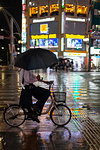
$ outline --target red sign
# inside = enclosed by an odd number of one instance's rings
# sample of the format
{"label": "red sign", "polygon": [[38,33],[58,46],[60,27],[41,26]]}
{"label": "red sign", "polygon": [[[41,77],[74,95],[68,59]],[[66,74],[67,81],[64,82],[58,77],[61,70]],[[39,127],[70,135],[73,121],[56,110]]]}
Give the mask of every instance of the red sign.
{"label": "red sign", "polygon": [[25,2],[22,6],[22,10],[25,11],[26,9],[26,7]]}

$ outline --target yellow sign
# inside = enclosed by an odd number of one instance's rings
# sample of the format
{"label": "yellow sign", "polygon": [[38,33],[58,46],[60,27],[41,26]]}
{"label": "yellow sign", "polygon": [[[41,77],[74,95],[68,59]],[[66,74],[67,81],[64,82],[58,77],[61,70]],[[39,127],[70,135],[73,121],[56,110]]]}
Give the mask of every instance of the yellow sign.
{"label": "yellow sign", "polygon": [[31,35],[31,39],[45,39],[52,38],[56,38],[56,34],[51,34],[47,35],[41,34],[43,35]]}
{"label": "yellow sign", "polygon": [[78,35],[70,34],[66,34],[66,38],[70,38],[79,39],[84,39],[85,37],[85,35]]}
{"label": "yellow sign", "polygon": [[40,24],[40,32],[41,34],[44,33],[48,34],[48,24]]}

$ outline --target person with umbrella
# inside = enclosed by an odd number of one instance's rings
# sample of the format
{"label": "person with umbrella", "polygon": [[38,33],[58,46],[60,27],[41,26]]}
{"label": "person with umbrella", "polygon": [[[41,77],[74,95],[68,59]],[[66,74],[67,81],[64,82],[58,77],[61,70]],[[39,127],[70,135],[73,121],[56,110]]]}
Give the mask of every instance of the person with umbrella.
{"label": "person with umbrella", "polygon": [[[28,110],[28,115],[29,113],[28,117],[31,118],[33,119],[31,120],[38,122],[38,123],[40,122],[38,118],[38,115],[41,115],[42,110],[45,103],[50,95],[50,91],[47,89],[37,86],[34,85],[34,82],[39,81],[43,82],[45,83],[49,81],[45,81],[40,79],[40,75],[36,76],[33,74],[32,70],[27,70],[21,69],[20,73],[20,77],[22,85],[22,89],[20,99],[20,103],[21,107],[29,109]],[[34,96],[38,101],[34,104],[32,104],[32,96]]]}
{"label": "person with umbrella", "polygon": [[[21,70],[21,81],[23,86],[20,98],[20,105],[23,107],[27,108],[29,112],[29,118],[30,116],[33,120],[34,121],[40,122],[38,118],[38,115],[40,115],[42,111],[44,105],[50,94],[50,91],[41,87],[36,87],[34,84],[34,82],[38,81],[42,81],[42,82],[46,83],[47,81],[40,80],[40,75],[36,76],[32,74],[32,70],[39,69],[45,69],[49,67],[58,62],[58,60],[55,54],[52,52],[46,49],[38,48],[33,48],[35,49],[30,49],[23,53],[22,53],[16,57],[15,63],[15,67],[23,68]],[[32,96],[33,96],[38,100],[35,105],[32,105]],[[35,112],[36,115],[34,116],[32,116],[32,107],[34,107],[36,111]]]}

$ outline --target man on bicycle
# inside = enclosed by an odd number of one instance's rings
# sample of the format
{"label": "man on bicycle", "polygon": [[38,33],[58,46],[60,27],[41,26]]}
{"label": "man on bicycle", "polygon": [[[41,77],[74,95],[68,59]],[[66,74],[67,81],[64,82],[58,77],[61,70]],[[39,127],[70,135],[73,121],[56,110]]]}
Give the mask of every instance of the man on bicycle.
{"label": "man on bicycle", "polygon": [[[22,89],[20,99],[20,104],[23,108],[27,108],[28,109],[29,117],[30,118],[32,118],[32,120],[38,122],[38,123],[40,122],[38,118],[38,115],[41,115],[42,110],[44,105],[46,101],[50,95],[50,91],[47,89],[37,86],[34,85],[34,82],[38,81],[42,81],[42,82],[46,83],[47,81],[40,80],[40,75],[36,76],[35,76],[31,70],[30,71],[22,69],[21,69],[20,73],[20,77],[22,85]],[[34,104],[32,104],[32,96],[34,96],[38,101]]]}

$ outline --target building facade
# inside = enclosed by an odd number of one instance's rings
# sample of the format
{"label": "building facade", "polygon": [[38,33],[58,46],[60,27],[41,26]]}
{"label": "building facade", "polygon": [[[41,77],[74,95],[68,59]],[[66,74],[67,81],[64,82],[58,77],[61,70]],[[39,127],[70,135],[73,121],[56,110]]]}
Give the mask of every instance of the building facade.
{"label": "building facade", "polygon": [[[23,46],[25,47],[25,43],[27,47],[27,49],[32,48],[40,47],[42,48],[46,48],[54,52],[57,56],[58,57],[66,57],[70,59],[73,59],[74,65],[74,67],[83,68],[88,68],[88,60],[89,54],[88,56],[89,42],[88,32],[89,24],[89,13],[90,1],[88,0],[23,0],[22,5],[22,11],[23,9],[22,18],[22,26],[23,24],[22,31],[22,40],[24,40]],[[22,51],[26,51],[23,49]]]}
{"label": "building facade", "polygon": [[92,0],[91,3],[91,12],[90,10],[91,17],[90,32],[90,62],[91,62],[90,64],[92,69],[100,69],[100,0],[96,0],[94,1]]}

